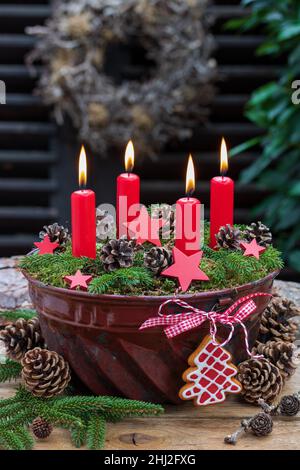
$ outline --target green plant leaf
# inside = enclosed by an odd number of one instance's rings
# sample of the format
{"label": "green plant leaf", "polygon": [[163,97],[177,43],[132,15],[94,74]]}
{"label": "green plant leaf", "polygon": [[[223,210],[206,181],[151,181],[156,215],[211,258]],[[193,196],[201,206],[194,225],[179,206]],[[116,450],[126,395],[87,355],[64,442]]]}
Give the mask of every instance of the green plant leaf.
{"label": "green plant leaf", "polygon": [[299,272],[300,270],[300,249],[298,250],[294,250],[290,252],[289,257],[289,263],[291,267],[295,269],[295,270]]}
{"label": "green plant leaf", "polygon": [[300,196],[300,181],[298,181],[294,183],[291,187],[289,191],[289,195],[293,197],[297,197]]}
{"label": "green plant leaf", "polygon": [[251,148],[259,144],[261,140],[261,138],[260,137],[256,137],[247,141],[242,144],[235,147],[230,150],[229,155],[231,157],[244,153]]}
{"label": "green plant leaf", "polygon": [[288,39],[293,38],[296,36],[299,36],[300,38],[300,22],[298,23],[294,22],[296,23],[285,23],[284,28],[281,32],[280,32],[278,37],[279,41],[284,41]]}

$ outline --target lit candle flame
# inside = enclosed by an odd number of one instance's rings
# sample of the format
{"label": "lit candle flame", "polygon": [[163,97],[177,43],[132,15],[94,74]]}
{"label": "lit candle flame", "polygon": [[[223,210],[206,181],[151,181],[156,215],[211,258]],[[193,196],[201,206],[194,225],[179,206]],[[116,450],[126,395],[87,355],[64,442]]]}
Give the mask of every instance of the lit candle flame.
{"label": "lit candle flame", "polygon": [[134,167],[134,149],[133,142],[130,140],[127,145],[126,147],[125,156],[125,168],[127,172],[132,172],[132,171]]}
{"label": "lit candle flame", "polygon": [[87,182],[87,162],[85,149],[83,145],[82,144],[79,160],[79,186],[81,187],[85,187]]}
{"label": "lit candle flame", "polygon": [[222,176],[225,176],[228,170],[228,155],[226,143],[224,138],[222,138],[221,146],[220,159],[220,171]]}
{"label": "lit candle flame", "polygon": [[189,156],[187,168],[186,177],[186,193],[189,197],[194,192],[195,188],[195,173],[193,160],[191,154]]}

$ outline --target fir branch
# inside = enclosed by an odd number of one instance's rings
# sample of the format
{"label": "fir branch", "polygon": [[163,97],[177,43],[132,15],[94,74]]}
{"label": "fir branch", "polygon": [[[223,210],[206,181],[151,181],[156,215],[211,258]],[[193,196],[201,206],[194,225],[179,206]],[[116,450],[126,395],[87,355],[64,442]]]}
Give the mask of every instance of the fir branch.
{"label": "fir branch", "polygon": [[18,413],[24,409],[24,404],[21,402],[14,402],[7,404],[7,405],[0,408],[0,421],[2,418],[6,418],[9,415],[14,415],[12,414]]}
{"label": "fir branch", "polygon": [[153,284],[153,278],[148,270],[144,268],[140,267],[132,267],[130,268],[126,268],[120,269],[111,273],[104,274],[100,277],[93,279],[89,286],[89,292],[93,294],[103,294],[109,291],[112,292],[116,287],[125,291],[130,291],[133,287],[138,286],[142,289],[150,289]]}
{"label": "fir branch", "polygon": [[46,254],[42,256],[35,254],[23,258],[20,263],[20,267],[28,272],[32,276],[37,278],[43,283],[60,287],[65,287],[64,277],[75,273],[79,268],[79,270],[83,269],[85,262],[85,258],[77,258],[72,256],[72,252],[69,250],[64,251],[66,252],[51,254]]}
{"label": "fir branch", "polygon": [[22,366],[18,362],[10,360],[11,359],[6,359],[6,363],[0,364],[0,383],[12,380],[13,379],[17,379],[21,374]]}
{"label": "fir branch", "polygon": [[41,414],[41,416],[48,421],[49,421],[54,425],[60,425],[67,428],[71,428],[72,429],[73,427],[80,428],[84,426],[84,424],[80,418],[76,416],[74,416],[65,412],[63,413],[56,410],[52,409],[49,407],[48,409],[43,412],[45,413]]}
{"label": "fir branch", "polygon": [[0,445],[1,449],[8,450],[16,450],[10,448],[10,444],[7,439],[5,435],[4,436],[5,431],[1,432],[1,429],[0,432]]}
{"label": "fir branch", "polygon": [[64,397],[57,397],[53,399],[53,403],[52,407],[54,411],[65,413],[73,413],[81,415],[82,414],[91,412],[94,410],[98,410],[100,411],[104,409],[100,401],[102,397],[84,396],[76,396],[68,397],[62,396]]}
{"label": "fir branch", "polygon": [[13,414],[9,414],[5,417],[0,418],[0,433],[2,428],[6,429],[9,427],[14,428],[22,424],[28,424],[32,421],[33,417],[33,415],[32,410],[23,408],[23,409]]}
{"label": "fir branch", "polygon": [[34,446],[35,441],[34,440],[28,429],[25,428],[25,426],[20,426],[16,428],[15,429],[14,431],[22,442],[24,447],[24,450],[32,450]]}
{"label": "fir branch", "polygon": [[79,448],[85,445],[87,437],[87,428],[86,426],[82,426],[80,427],[76,427],[72,428],[70,434],[71,434],[71,438],[73,445],[77,448]]}
{"label": "fir branch", "polygon": [[116,421],[120,420],[125,417],[135,416],[156,415],[163,413],[163,408],[159,405],[146,402],[132,400],[115,397],[101,396],[99,402],[101,402],[102,411],[101,413],[107,420],[112,421]]}
{"label": "fir branch", "polygon": [[14,430],[8,430],[3,433],[3,436],[6,442],[8,450],[26,450],[26,446],[24,444],[23,439],[19,437],[18,431]]}
{"label": "fir branch", "polygon": [[0,399],[0,410],[5,407],[10,406],[8,405],[16,403],[18,402],[17,393],[16,391],[16,395],[12,397],[5,399]]}
{"label": "fir branch", "polygon": [[47,399],[35,397],[22,386],[20,386],[14,397],[0,401],[0,446],[7,449],[30,449],[34,445],[31,436],[28,432],[28,427],[36,417],[40,416],[53,424],[70,430],[72,442],[78,447],[88,442],[88,447],[92,449],[103,448],[105,436],[105,421],[116,421],[128,416],[156,415],[164,411],[160,405],[125,399],[102,396],[97,397],[85,396],[60,396]]}
{"label": "fir branch", "polygon": [[18,443],[12,442],[11,435],[11,431],[4,430],[0,430],[0,447],[4,449],[5,450],[20,450],[19,447]]}
{"label": "fir branch", "polygon": [[74,397],[57,397],[53,399],[52,409],[58,412],[73,414],[80,416],[86,413],[98,412],[109,419],[117,417],[120,419],[124,416],[149,415],[156,415],[162,413],[163,409],[160,405],[144,402],[120,398],[104,396],[76,396]]}
{"label": "fir branch", "polygon": [[17,309],[15,310],[1,311],[0,313],[0,317],[13,322],[21,318],[26,319],[24,320],[29,320],[37,316],[37,312],[35,310],[29,309]]}
{"label": "fir branch", "polygon": [[87,447],[91,450],[98,450],[103,449],[105,442],[106,423],[104,418],[96,415],[92,415],[89,420],[87,430],[87,437],[86,441],[87,443]]}

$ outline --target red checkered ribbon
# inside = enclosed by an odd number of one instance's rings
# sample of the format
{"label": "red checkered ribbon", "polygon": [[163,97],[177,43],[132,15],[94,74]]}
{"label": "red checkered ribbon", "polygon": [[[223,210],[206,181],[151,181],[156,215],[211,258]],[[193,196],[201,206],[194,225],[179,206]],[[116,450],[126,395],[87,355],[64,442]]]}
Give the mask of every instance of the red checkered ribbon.
{"label": "red checkered ribbon", "polygon": [[[217,323],[229,326],[230,330],[228,337],[221,345],[222,347],[229,343],[234,332],[235,325],[240,324],[244,331],[246,349],[249,356],[253,356],[249,349],[248,336],[248,332],[246,327],[243,322],[246,319],[255,311],[257,307],[253,299],[257,297],[267,296],[271,297],[271,294],[263,293],[255,293],[243,297],[238,300],[224,312],[220,312],[212,311],[208,312],[198,309],[179,299],[174,298],[166,301],[159,308],[158,317],[153,317],[148,319],[140,326],[139,330],[160,326],[164,326],[164,332],[168,338],[172,338],[192,329],[198,327],[207,320],[210,322],[210,333],[214,343],[216,344]],[[186,312],[175,314],[168,314],[164,313],[164,309],[169,304],[175,304],[187,310]]]}

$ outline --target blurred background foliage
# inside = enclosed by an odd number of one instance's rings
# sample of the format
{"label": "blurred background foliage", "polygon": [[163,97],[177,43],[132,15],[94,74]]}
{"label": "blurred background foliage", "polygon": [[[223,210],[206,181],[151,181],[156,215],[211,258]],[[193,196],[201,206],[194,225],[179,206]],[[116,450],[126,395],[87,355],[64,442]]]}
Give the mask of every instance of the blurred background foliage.
{"label": "blurred background foliage", "polygon": [[231,20],[227,24],[225,28],[245,32],[254,30],[262,32],[265,36],[265,40],[257,49],[256,54],[260,56],[274,56],[284,58],[284,63],[279,72],[278,79],[268,83],[254,91],[246,107],[245,114],[253,122],[266,131],[264,135],[250,140],[237,147],[231,152],[231,156],[244,152],[250,148],[260,144],[262,148],[261,156],[248,168],[242,172],[241,181],[247,183],[254,181],[272,191],[271,195],[263,200],[261,204],[255,209],[256,214],[264,214],[264,222],[270,225],[289,266],[300,272],[300,110],[300,106],[292,103],[292,94],[296,91],[292,89],[293,81],[300,79],[300,0],[242,0],[242,5],[251,8],[251,12],[248,17]]}

